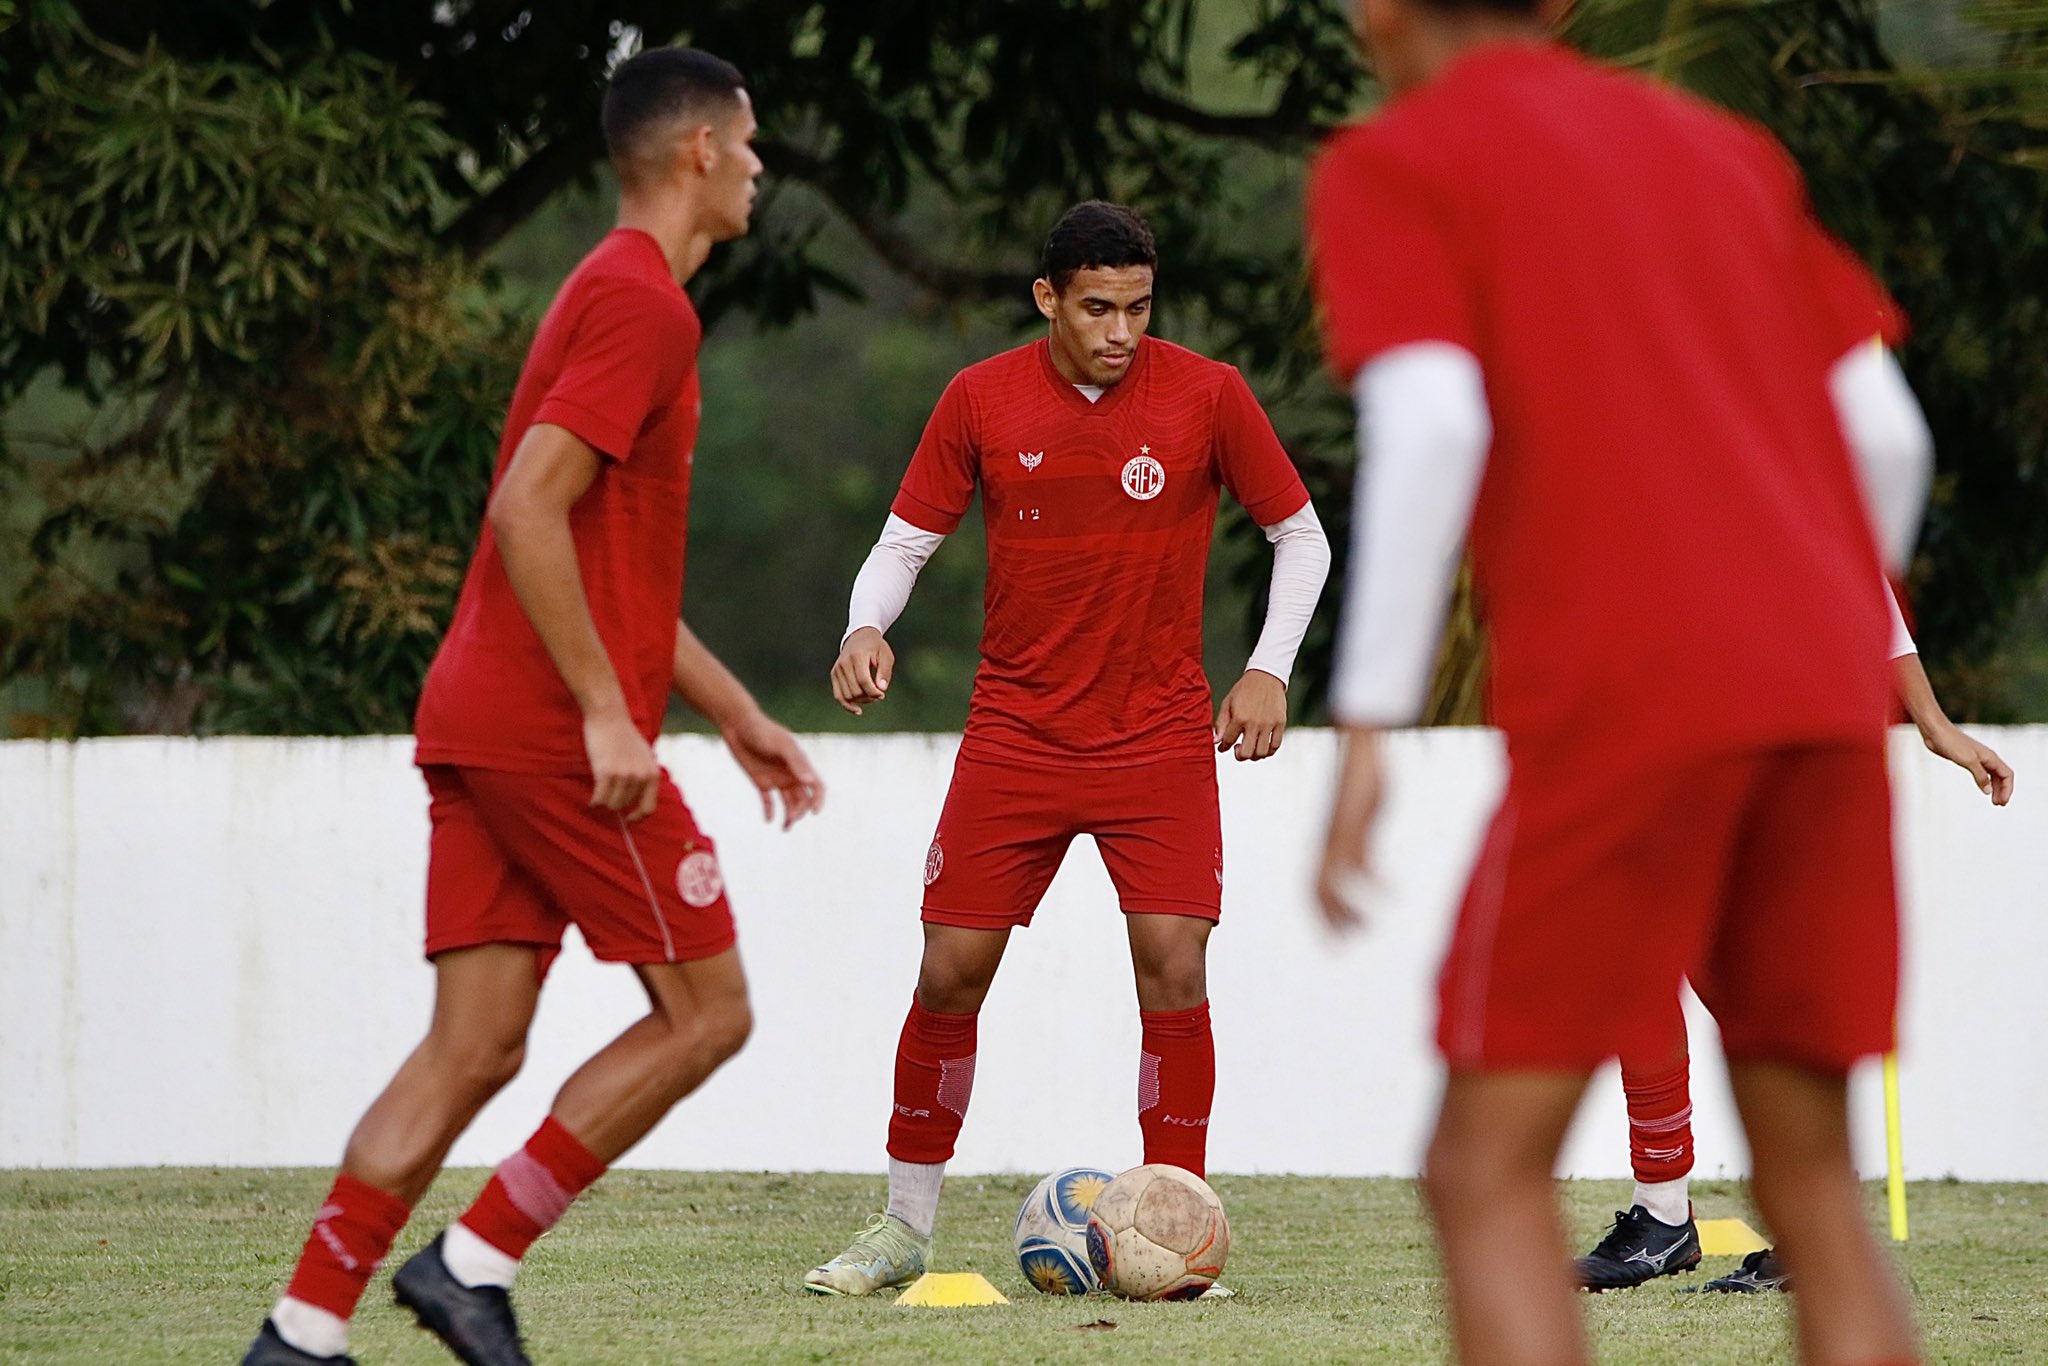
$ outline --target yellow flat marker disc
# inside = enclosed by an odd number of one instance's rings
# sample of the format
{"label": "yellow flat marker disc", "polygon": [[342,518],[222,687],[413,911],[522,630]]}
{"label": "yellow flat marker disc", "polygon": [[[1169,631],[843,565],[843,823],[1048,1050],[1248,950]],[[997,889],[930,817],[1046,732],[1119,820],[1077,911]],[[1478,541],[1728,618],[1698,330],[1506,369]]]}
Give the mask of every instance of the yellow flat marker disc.
{"label": "yellow flat marker disc", "polygon": [[1737,1218],[1697,1220],[1702,1252],[1705,1256],[1742,1256],[1765,1248],[1770,1245],[1744,1220]]}
{"label": "yellow flat marker disc", "polygon": [[925,1273],[898,1297],[896,1304],[929,1307],[959,1307],[1010,1303],[1006,1297],[979,1273]]}

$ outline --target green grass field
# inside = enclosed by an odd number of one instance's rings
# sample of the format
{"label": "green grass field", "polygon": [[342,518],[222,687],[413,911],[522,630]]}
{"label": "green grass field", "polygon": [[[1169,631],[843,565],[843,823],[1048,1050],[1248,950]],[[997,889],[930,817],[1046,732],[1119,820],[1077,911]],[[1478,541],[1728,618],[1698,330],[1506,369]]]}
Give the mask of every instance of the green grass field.
{"label": "green grass field", "polygon": [[[1006,1307],[942,1310],[812,1298],[796,1289],[803,1268],[834,1250],[881,1198],[880,1178],[836,1175],[710,1174],[623,1171],[606,1178],[532,1254],[517,1296],[538,1363],[743,1362],[1077,1362],[1098,1360],[1423,1362],[1441,1359],[1445,1346],[1432,1251],[1410,1181],[1217,1176],[1213,1181],[1233,1218],[1232,1301],[1158,1306],[1041,1297],[1027,1289],[1010,1256],[1009,1227],[1029,1177],[950,1180],[940,1230],[939,1269],[983,1272],[1014,1302]],[[329,1175],[309,1170],[0,1171],[0,1363],[234,1362],[277,1291]],[[2048,1362],[2048,1186],[1924,1183],[1911,1188],[1914,1239],[1901,1256],[1934,1362]],[[1790,1359],[1786,1298],[1687,1295],[1698,1273],[1585,1303],[1603,1361],[1744,1366]],[[353,1349],[366,1364],[450,1361],[394,1307],[381,1275],[357,1320]],[[1576,1242],[1595,1238],[1627,1188],[1621,1183],[1567,1183],[1562,1190]],[[399,1244],[403,1256],[461,1208],[483,1173],[444,1176]],[[1695,1191],[1702,1216],[1749,1215],[1738,1184],[1702,1183]],[[1715,1274],[1733,1259],[1708,1259],[1702,1270]]]}

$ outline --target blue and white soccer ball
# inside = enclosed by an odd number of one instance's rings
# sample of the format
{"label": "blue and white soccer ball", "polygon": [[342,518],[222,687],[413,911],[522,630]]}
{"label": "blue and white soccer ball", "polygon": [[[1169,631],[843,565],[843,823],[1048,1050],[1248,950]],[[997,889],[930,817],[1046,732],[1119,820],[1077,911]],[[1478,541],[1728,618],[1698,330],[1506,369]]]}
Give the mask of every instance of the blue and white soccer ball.
{"label": "blue and white soccer ball", "polygon": [[1088,1222],[1095,1200],[1114,1178],[1114,1173],[1092,1168],[1068,1168],[1041,1180],[1022,1204],[1015,1226],[1015,1245],[1020,1268],[1031,1287],[1046,1294],[1086,1294],[1099,1289],[1099,1281],[1091,1265],[1088,1250]]}

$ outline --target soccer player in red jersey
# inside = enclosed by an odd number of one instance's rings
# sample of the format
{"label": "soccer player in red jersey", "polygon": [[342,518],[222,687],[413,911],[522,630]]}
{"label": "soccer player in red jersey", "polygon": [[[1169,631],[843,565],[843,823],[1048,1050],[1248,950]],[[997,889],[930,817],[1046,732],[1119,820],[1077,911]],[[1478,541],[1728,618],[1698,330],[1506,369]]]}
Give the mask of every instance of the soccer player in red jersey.
{"label": "soccer player in red jersey", "polygon": [[[1651,1047],[1625,1048],[1618,1057],[1628,1116],[1631,1163],[1636,1184],[1629,1205],[1594,1249],[1575,1263],[1581,1285],[1595,1291],[1633,1287],[1658,1276],[1675,1274],[1696,1267],[1702,1251],[1689,1197],[1689,1177],[1694,1161],[1689,1080],[1689,1047],[1682,1005],[1674,998]],[[1995,751],[1964,733],[1945,714],[1920,663],[1916,646],[1894,599],[1892,606],[1892,666],[1894,687],[1929,751],[1963,768],[1997,807],[2010,801],[2014,773]],[[1749,1254],[1737,1270],[1706,1283],[1709,1291],[1744,1292],[1790,1288],[1789,1279],[1771,1248]]]}
{"label": "soccer player in red jersey", "polygon": [[[924,956],[897,1053],[889,1152],[889,1204],[842,1254],[805,1275],[817,1293],[860,1295],[909,1280],[925,1270],[943,1175],[970,1100],[978,1013],[1013,929],[1027,925],[1076,834],[1093,835],[1125,912],[1143,1030],[1138,1092],[1144,1158],[1203,1173],[1215,1073],[1204,967],[1207,939],[1219,916],[1223,871],[1215,752],[1262,760],[1279,748],[1286,721],[1286,681],[1328,568],[1328,547],[1299,477],[1239,371],[1148,335],[1157,258],[1151,232],[1129,208],[1089,201],[1067,211],[1049,233],[1033,293],[1048,335],[963,370],[943,393],[913,457],[881,539],[853,585],[849,627],[831,675],[835,698],[854,713],[884,698],[895,664],[884,634],[905,606],[917,572],[981,492],[989,555],[981,664],[951,786],[924,866]],[[1220,489],[1228,488],[1276,548],[1267,622],[1245,672],[1213,716],[1201,658],[1202,588]]]}
{"label": "soccer player in red jersey", "polygon": [[1795,1302],[1802,1353],[1817,1363],[1905,1363],[1918,1353],[1908,1309],[1864,1218],[1847,1136],[1847,1071],[1857,1058],[1892,1047],[1898,944],[1884,754],[1887,619],[1879,568],[1904,563],[1924,496],[1929,442],[1917,402],[1873,332],[1896,333],[1889,303],[1858,261],[1816,225],[1795,165],[1765,132],[1682,94],[1584,60],[1545,38],[1546,0],[1361,0],[1361,32],[1392,98],[1376,117],[1333,138],[1314,173],[1308,220],[1329,356],[1361,413],[1356,541],[1332,703],[1347,740],[1319,886],[1326,917],[1345,926],[1381,789],[1380,732],[1417,719],[1466,527],[1492,649],[1492,703],[1510,755],[1508,785],[1466,893],[1441,976],[1438,1038],[1449,1072],[1425,1168],[1458,1350],[1468,1361],[1565,1363],[1588,1359],[1551,1182],[1552,1165],[1589,1073],[1608,1056],[1650,1044],[1687,974],[1716,1013],[1754,1160],[1753,1193],[1803,1291]]}
{"label": "soccer player in red jersey", "polygon": [[604,135],[620,184],[619,224],[572,273],[541,323],[512,399],[483,533],[416,716],[417,754],[431,795],[426,947],[437,982],[428,1034],[357,1125],[287,1290],[244,1360],[256,1366],[346,1361],[347,1322],[366,1285],[459,1134],[518,1070],[543,979],[571,923],[599,959],[633,966],[651,1010],[568,1079],[533,1138],[499,1167],[467,1212],[395,1273],[395,1295],[465,1363],[526,1363],[507,1293],[524,1252],[599,1175],[744,1043],[751,1020],[718,859],[652,750],[671,688],[718,727],[771,813],[778,796],[787,824],[818,807],[822,787],[798,746],[679,620],[691,461],[699,420],[699,321],[682,287],[716,243],[745,233],[761,164],[750,145],[755,123],[739,71],[702,51],[665,47],[620,65],[603,102]]}

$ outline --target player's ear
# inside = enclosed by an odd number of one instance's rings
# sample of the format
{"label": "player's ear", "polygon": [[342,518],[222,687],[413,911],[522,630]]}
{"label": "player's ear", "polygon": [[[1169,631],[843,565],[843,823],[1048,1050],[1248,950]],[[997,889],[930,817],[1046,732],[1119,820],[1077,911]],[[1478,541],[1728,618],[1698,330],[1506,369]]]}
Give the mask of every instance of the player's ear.
{"label": "player's ear", "polygon": [[686,165],[699,174],[708,174],[715,165],[721,152],[718,142],[718,130],[709,123],[694,126],[685,134],[682,145],[682,155]]}
{"label": "player's ear", "polygon": [[1057,316],[1058,292],[1048,278],[1040,277],[1033,282],[1032,290],[1035,304],[1043,316],[1050,321]]}

